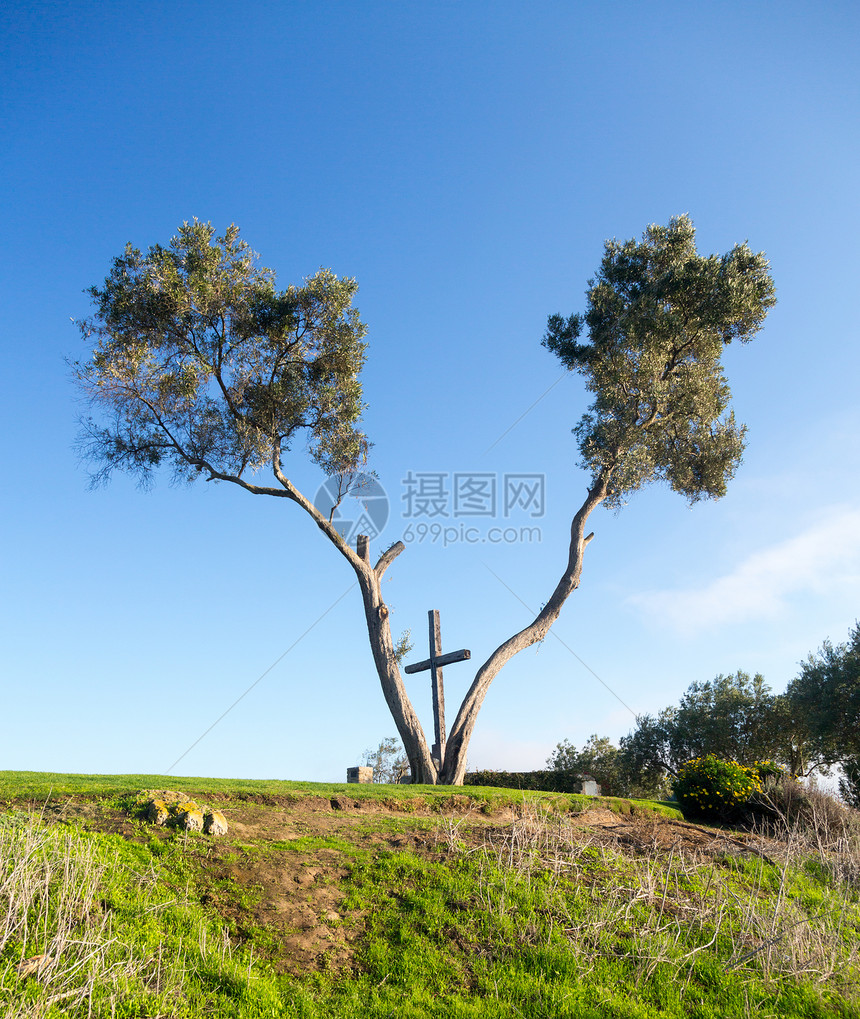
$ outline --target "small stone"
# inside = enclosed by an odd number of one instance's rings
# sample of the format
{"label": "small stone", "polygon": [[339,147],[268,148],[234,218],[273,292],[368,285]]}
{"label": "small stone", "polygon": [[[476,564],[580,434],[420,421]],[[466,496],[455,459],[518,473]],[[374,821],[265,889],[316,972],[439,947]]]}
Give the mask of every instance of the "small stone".
{"label": "small stone", "polygon": [[216,836],[225,835],[228,830],[228,824],[223,814],[219,810],[208,809],[204,814],[204,822],[203,831],[207,834]]}

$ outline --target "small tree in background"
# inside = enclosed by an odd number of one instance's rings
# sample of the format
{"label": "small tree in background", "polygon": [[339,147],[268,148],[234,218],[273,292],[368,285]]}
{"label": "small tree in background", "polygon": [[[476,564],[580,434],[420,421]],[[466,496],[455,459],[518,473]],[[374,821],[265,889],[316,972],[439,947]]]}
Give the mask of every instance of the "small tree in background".
{"label": "small tree in background", "polygon": [[619,772],[618,750],[608,738],[592,734],[581,750],[567,740],[558,744],[546,763],[549,769],[581,775],[590,775],[600,784],[603,795],[622,795],[623,782]]}
{"label": "small tree in background", "polygon": [[787,767],[792,775],[806,775],[809,769],[810,733],[808,721],[786,694],[774,695],[761,674],[752,676],[740,670],[727,676],[719,675],[710,681],[691,683],[678,705],[664,709],[655,716],[638,716],[636,730],[621,739],[620,746],[627,766],[633,774],[661,771],[666,775],[676,775],[684,762],[709,755],[751,766],[759,761],[774,760]]}
{"label": "small tree in background", "polygon": [[678,763],[709,754],[748,766],[779,755],[781,736],[775,698],[761,673],[752,676],[740,670],[727,676],[720,674],[710,681],[692,683],[683,696],[674,717],[673,758]]}
{"label": "small tree in background", "polygon": [[364,753],[364,764],[373,768],[373,783],[385,783],[392,784],[400,781],[408,770],[408,760],[401,743],[396,737],[383,738],[375,750],[368,749]]}
{"label": "small tree in background", "polygon": [[547,767],[555,771],[591,775],[599,782],[603,795],[661,799],[668,795],[669,789],[665,772],[649,762],[643,765],[624,750],[615,746],[609,738],[592,734],[581,750],[567,740],[560,742],[547,760]]}
{"label": "small tree in background", "polygon": [[860,810],[860,756],[849,758],[841,762],[842,773],[839,780],[839,791],[842,798],[848,805]]}
{"label": "small tree in background", "polygon": [[624,756],[627,771],[646,786],[667,788],[669,776],[675,776],[681,763],[676,758],[674,746],[674,728],[676,708],[670,707],[659,712],[656,716],[646,715],[637,716],[637,726],[634,732],[620,738],[620,751]]}

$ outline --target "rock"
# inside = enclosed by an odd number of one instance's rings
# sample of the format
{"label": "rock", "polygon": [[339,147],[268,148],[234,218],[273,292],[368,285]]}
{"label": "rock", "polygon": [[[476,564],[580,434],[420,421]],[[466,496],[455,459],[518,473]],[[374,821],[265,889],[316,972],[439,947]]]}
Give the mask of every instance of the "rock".
{"label": "rock", "polygon": [[217,810],[207,809],[204,814],[204,822],[203,831],[207,834],[216,836],[225,835],[228,830],[228,825],[226,820],[221,812]]}
{"label": "rock", "polygon": [[167,789],[150,789],[142,791],[138,794],[138,803],[144,803],[156,799],[164,801],[168,806],[189,800],[187,793],[183,793]]}
{"label": "rock", "polygon": [[145,805],[143,809],[143,815],[150,823],[161,826],[166,824],[170,817],[170,811],[166,802],[161,799],[150,799]]}
{"label": "rock", "polygon": [[137,802],[141,817],[153,824],[160,825],[170,825],[186,831],[195,831],[215,835],[225,835],[228,830],[227,822],[222,812],[198,804],[185,794],[169,790],[147,790],[139,794]]}
{"label": "rock", "polygon": [[178,825],[186,831],[203,831],[204,825],[204,814],[200,807],[193,801],[185,801],[174,806],[172,811]]}

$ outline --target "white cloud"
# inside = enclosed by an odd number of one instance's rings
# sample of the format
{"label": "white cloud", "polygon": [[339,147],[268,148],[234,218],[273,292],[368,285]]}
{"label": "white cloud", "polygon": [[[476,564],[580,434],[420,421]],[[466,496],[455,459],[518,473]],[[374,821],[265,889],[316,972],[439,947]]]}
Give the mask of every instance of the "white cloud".
{"label": "white cloud", "polygon": [[843,506],[832,508],[819,520],[800,534],[751,554],[730,572],[701,587],[671,590],[654,590],[631,596],[628,602],[686,635],[720,625],[762,619],[776,619],[788,609],[790,598],[799,595],[822,597],[836,593],[860,600],[860,511]]}

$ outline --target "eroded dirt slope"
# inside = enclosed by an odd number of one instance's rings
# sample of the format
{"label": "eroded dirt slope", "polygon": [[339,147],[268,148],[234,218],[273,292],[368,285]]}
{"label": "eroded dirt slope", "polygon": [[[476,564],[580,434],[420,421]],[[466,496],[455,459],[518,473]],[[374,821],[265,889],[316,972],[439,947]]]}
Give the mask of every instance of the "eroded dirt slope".
{"label": "eroded dirt slope", "polygon": [[344,970],[351,966],[354,944],[362,931],[362,918],[343,910],[343,883],[357,851],[392,850],[442,857],[458,846],[474,847],[533,842],[552,828],[562,832],[565,845],[594,845],[634,854],[675,852],[702,855],[748,852],[764,856],[770,847],[753,836],[685,823],[642,810],[620,814],[602,807],[563,817],[541,814],[536,808],[506,809],[487,816],[466,797],[454,798],[445,814],[421,807],[404,811],[402,802],[391,805],[346,796],[290,798],[263,796],[234,800],[221,796],[202,797],[217,805],[230,823],[225,837],[189,836],[146,825],[133,809],[123,810],[99,801],[72,797],[40,808],[43,818],[58,823],[72,823],[142,841],[154,838],[181,841],[197,876],[194,893],[204,906],[219,913],[235,942],[251,939],[277,970],[299,973],[315,969]]}

